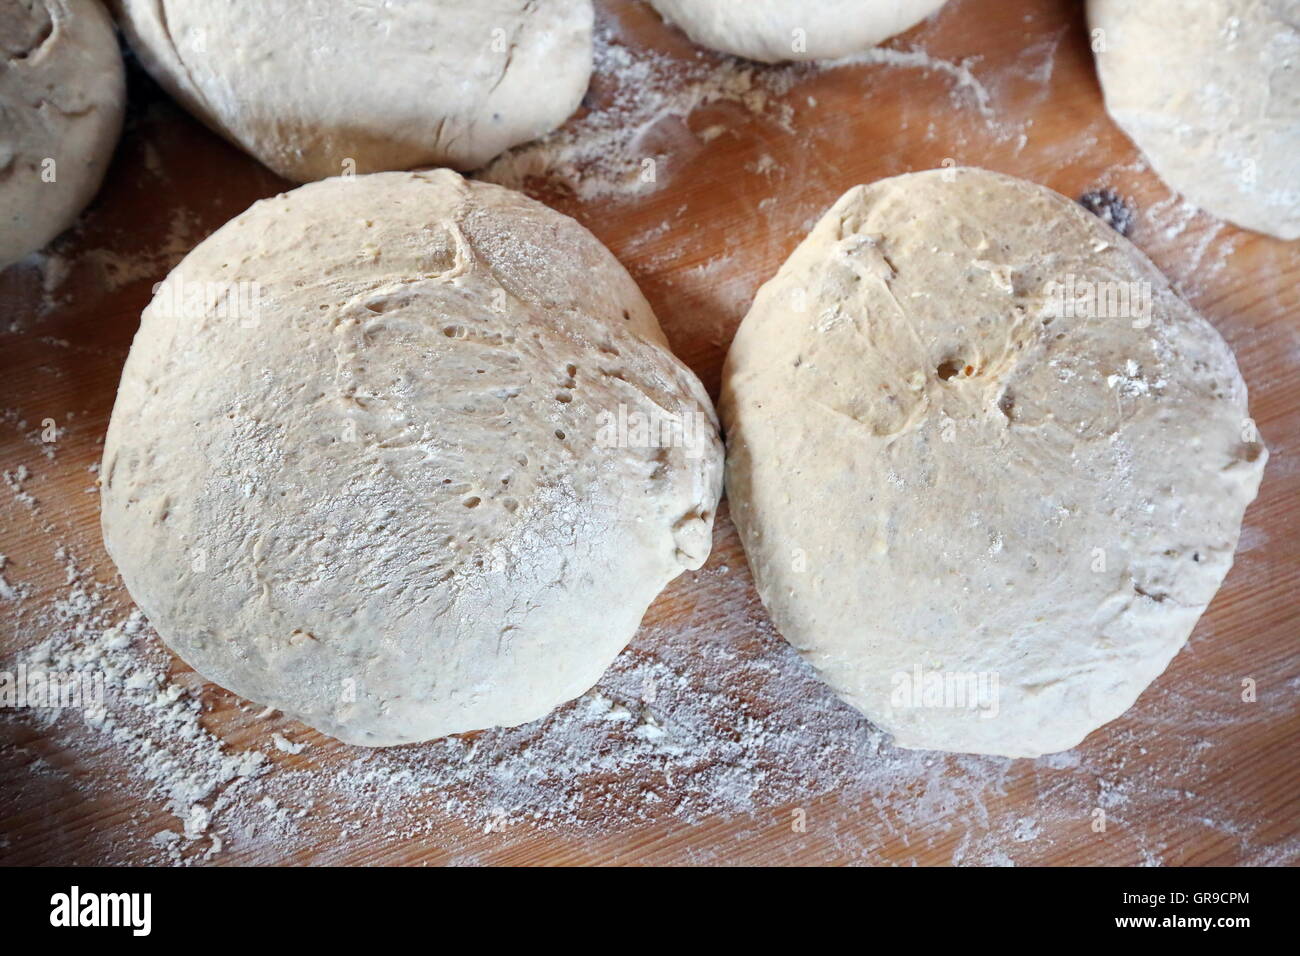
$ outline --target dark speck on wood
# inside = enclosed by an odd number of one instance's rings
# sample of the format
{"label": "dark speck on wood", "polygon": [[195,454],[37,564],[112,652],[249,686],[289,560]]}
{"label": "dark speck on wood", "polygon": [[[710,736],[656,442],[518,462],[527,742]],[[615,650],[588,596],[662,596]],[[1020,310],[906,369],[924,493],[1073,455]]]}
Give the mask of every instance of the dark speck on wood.
{"label": "dark speck on wood", "polygon": [[1077,200],[1082,206],[1104,221],[1122,235],[1129,236],[1136,218],[1137,210],[1135,204],[1121,196],[1111,188],[1088,191]]}

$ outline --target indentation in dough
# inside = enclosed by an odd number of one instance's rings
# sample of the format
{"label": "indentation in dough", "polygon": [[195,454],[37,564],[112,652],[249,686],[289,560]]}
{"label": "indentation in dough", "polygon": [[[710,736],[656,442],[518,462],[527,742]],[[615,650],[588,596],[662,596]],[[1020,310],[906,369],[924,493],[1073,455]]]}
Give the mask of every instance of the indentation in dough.
{"label": "indentation in dough", "polygon": [[3,52],[10,61],[17,62],[28,59],[49,41],[54,32],[53,21],[44,2],[33,5],[7,4],[0,14],[0,34]]}
{"label": "indentation in dough", "polygon": [[1016,421],[1015,398],[1011,390],[1006,390],[1001,396],[998,401],[998,407],[1009,423]]}

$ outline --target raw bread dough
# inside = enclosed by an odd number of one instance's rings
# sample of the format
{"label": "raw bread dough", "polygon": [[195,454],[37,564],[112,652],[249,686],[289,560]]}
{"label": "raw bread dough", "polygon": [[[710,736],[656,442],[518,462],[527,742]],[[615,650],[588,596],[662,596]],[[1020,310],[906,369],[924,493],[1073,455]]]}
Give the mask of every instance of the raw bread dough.
{"label": "raw bread dough", "polygon": [[38,249],[69,227],[98,191],[120,133],[125,105],[124,70],[111,20],[98,0],[8,0],[0,5],[0,159],[0,269]]}
{"label": "raw bread dough", "polygon": [[[671,354],[648,303],[615,258],[580,224],[518,193],[443,170],[331,179],[256,204],[190,252],[146,309],[123,375],[105,446],[102,495],[104,541],[135,600],[171,647],[208,679],[350,743],[384,746],[534,719],[590,688],[633,635],[647,606],[670,579],[706,560],[721,482],[722,452],[712,408],[697,378]],[[628,430],[624,448],[600,420],[621,406],[631,415],[676,415],[700,429],[657,444]]]}
{"label": "raw bread dough", "polygon": [[1173,188],[1204,210],[1244,227],[1289,240],[1300,238],[1300,3],[1295,0],[1201,0],[1191,8],[1181,0],[1090,0],[1088,12],[1108,112],[1148,157],[1154,170]]}
{"label": "raw bread dough", "polygon": [[680,27],[695,43],[720,51],[764,62],[837,58],[865,50],[915,25],[938,10],[946,0],[650,0],[664,18]]}
{"label": "raw bread dough", "polygon": [[196,116],[279,174],[300,183],[342,174],[440,165],[474,170],[510,147],[549,132],[573,113],[587,87],[591,69],[593,12],[590,0],[385,0],[384,4],[306,3],[301,0],[116,0],[123,29],[147,70]]}
{"label": "raw bread dough", "polygon": [[[1256,492],[1267,455],[1248,421],[1246,388],[1222,337],[1181,299],[1140,251],[1074,203],[1041,186],[974,168],[909,174],[849,190],[757,295],[729,353],[720,408],[728,438],[727,494],[762,598],[780,631],[842,696],[906,747],[1023,757],[1064,750],[1125,711],[1181,647],[1231,565],[1244,509]],[[1130,308],[1088,308],[1086,281],[1107,283],[1108,301],[1124,306],[1118,282],[1150,290],[1149,309],[1130,287]]]}

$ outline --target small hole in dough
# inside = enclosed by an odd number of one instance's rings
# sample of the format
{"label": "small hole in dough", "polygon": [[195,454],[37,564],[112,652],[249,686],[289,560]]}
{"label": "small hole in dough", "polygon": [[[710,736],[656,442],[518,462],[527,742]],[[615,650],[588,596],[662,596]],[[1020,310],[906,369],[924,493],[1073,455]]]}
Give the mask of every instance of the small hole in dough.
{"label": "small hole in dough", "polygon": [[953,360],[946,360],[939,365],[936,370],[937,377],[944,381],[948,381],[957,375],[960,368],[960,363]]}

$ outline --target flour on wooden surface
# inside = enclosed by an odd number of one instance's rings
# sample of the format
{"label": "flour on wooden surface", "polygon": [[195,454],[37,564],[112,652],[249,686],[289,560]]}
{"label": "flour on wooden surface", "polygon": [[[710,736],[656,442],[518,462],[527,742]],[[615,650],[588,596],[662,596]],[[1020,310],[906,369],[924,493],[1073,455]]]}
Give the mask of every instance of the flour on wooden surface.
{"label": "flour on wooden surface", "polygon": [[[699,572],[721,594],[728,620],[744,620],[741,638],[712,633],[706,625],[660,628],[652,622],[591,692],[533,724],[386,750],[346,748],[247,704],[222,719],[232,738],[253,743],[230,743],[205,728],[207,710],[230,697],[177,667],[137,610],[117,611],[122,596],[63,550],[64,583],[43,602],[25,601],[19,628],[32,639],[20,662],[54,671],[104,674],[109,689],[103,711],[33,711],[4,718],[31,723],[43,743],[6,746],[5,763],[27,767],[19,788],[33,788],[56,769],[42,755],[66,749],[86,756],[92,771],[74,785],[128,804],[162,806],[173,822],[134,822],[102,853],[194,864],[234,850],[240,859],[279,858],[300,851],[322,860],[343,856],[356,839],[425,841],[457,854],[449,821],[469,831],[603,833],[673,820],[689,825],[719,817],[767,819],[805,807],[819,826],[816,798],[834,798],[878,815],[872,825],[835,833],[835,846],[863,862],[884,862],[881,846],[897,840],[920,851],[937,839],[951,839],[951,862],[994,864],[1033,860],[1062,828],[1086,834],[1098,807],[1148,863],[1162,863],[1162,846],[1149,819],[1164,790],[1198,776],[1213,745],[1203,731],[1234,721],[1233,713],[1156,688],[1142,698],[1136,727],[1106,753],[1087,757],[1077,750],[1030,762],[899,750],[832,694],[770,627],[750,599],[748,579],[715,566]],[[1206,814],[1200,824],[1251,845],[1251,806],[1246,799]],[[1039,792],[1033,814],[1001,805],[1000,797],[1027,771]],[[1142,742],[1162,738],[1174,755],[1156,767],[1142,766]],[[719,848],[695,850],[698,863],[727,858]]]}
{"label": "flour on wooden surface", "polygon": [[[594,93],[588,96],[595,103],[582,115],[547,136],[506,153],[478,174],[481,178],[520,190],[539,185],[571,194],[581,200],[628,198],[655,190],[669,179],[660,175],[661,162],[668,159],[652,145],[653,135],[674,120],[682,122],[700,108],[725,103],[790,135],[798,135],[796,108],[787,95],[808,76],[854,67],[876,65],[941,74],[951,82],[953,108],[974,110],[990,128],[998,129],[989,90],[973,71],[977,56],[955,63],[920,51],[877,48],[835,61],[767,66],[710,53],[689,61],[625,43],[617,20],[604,16],[595,33]],[[726,125],[713,124],[694,134],[706,144],[728,131]],[[1037,69],[1050,77],[1055,45],[1039,52]],[[1003,129],[1003,138],[1022,135],[1020,130]],[[809,97],[803,103],[814,109],[817,103]],[[661,166],[671,173],[671,162]]]}

